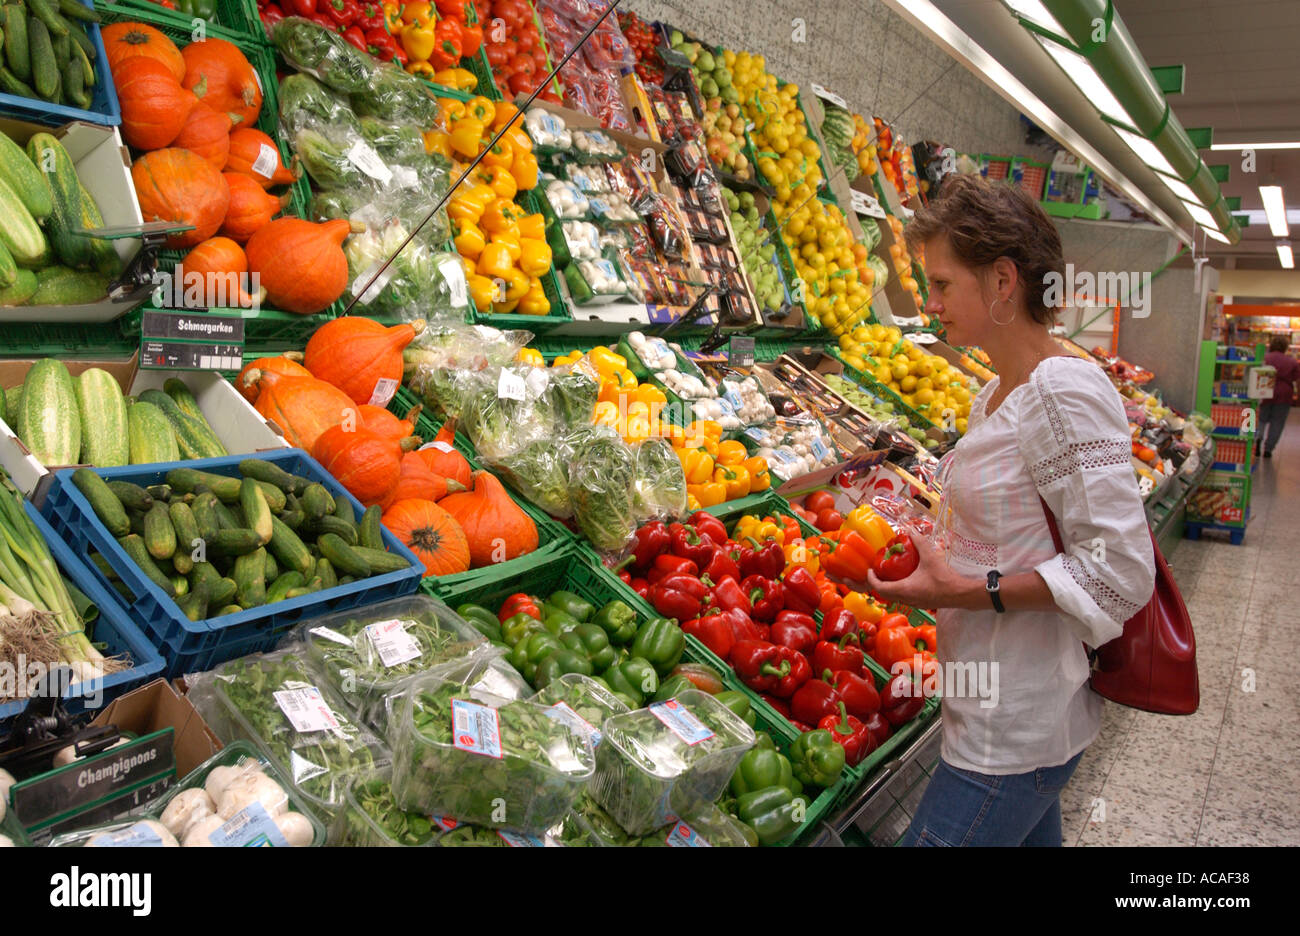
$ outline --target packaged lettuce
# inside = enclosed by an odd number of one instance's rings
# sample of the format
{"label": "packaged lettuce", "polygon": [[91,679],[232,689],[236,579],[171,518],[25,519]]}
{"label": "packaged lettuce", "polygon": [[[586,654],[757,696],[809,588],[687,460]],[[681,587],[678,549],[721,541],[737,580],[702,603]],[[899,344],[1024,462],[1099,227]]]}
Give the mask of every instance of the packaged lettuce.
{"label": "packaged lettuce", "polygon": [[629,708],[608,690],[590,678],[578,673],[569,673],[554,679],[530,700],[535,703],[549,707],[556,711],[555,716],[566,720],[582,733],[589,737],[594,748],[598,746],[602,738],[601,728],[606,718],[628,712]]}

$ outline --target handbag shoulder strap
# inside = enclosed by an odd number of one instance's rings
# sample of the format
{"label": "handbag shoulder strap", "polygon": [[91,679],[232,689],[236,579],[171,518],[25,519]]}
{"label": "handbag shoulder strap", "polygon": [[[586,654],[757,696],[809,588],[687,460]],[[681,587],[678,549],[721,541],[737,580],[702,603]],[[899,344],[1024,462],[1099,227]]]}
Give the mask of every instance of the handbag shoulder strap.
{"label": "handbag shoulder strap", "polygon": [[1061,535],[1053,514],[1045,499],[1039,494],[1039,499],[1050,531],[1053,543],[1058,553],[1065,551]]}

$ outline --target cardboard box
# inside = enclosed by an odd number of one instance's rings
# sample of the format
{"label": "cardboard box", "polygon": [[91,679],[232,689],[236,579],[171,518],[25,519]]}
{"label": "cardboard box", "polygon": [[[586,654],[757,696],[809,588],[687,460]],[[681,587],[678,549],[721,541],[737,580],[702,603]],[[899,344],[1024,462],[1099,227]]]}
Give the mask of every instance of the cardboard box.
{"label": "cardboard box", "polygon": [[178,778],[183,778],[223,748],[224,744],[186,697],[178,693],[168,681],[160,678],[121,696],[109,704],[93,721],[94,725],[113,725],[141,736],[169,727],[173,728],[175,734],[173,743]]}
{"label": "cardboard box", "polygon": [[[114,377],[127,395],[135,395],[146,389],[161,389],[166,378],[178,376],[187,384],[218,438],[231,454],[243,454],[291,447],[276,426],[256,411],[231,384],[215,372],[205,371],[170,372],[138,369],[138,354],[126,359],[84,359],[63,361],[73,377],[92,367],[101,368]],[[42,503],[53,472],[67,466],[43,466],[30,452],[11,427],[0,418],[0,462],[21,491],[38,507]],[[34,360],[0,360],[0,387],[16,387],[21,385]]]}
{"label": "cardboard box", "polygon": [[[141,225],[143,221],[130,171],[130,159],[117,128],[78,122],[69,123],[57,129],[7,118],[0,118],[0,129],[22,148],[36,132],[52,133],[66,149],[84,186],[94,199],[107,226]],[[99,323],[114,320],[144,302],[153,290],[149,285],[116,300],[106,297],[99,302],[72,306],[24,306],[0,307],[0,322],[62,322]],[[129,263],[142,247],[140,239],[132,237],[115,240],[114,246],[124,263]]]}

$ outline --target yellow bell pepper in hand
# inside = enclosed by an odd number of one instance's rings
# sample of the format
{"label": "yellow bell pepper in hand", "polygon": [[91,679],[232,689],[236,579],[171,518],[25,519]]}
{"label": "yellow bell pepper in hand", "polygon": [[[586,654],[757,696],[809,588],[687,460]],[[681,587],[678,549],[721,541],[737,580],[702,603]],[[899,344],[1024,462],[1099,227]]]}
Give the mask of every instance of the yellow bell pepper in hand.
{"label": "yellow bell pepper in hand", "polygon": [[482,253],[487,241],[482,231],[473,223],[467,220],[453,220],[454,244],[458,253],[462,256],[477,260]]}
{"label": "yellow bell pepper in hand", "polygon": [[520,301],[518,311],[523,314],[545,316],[550,314],[551,304],[539,279],[531,279],[528,291]]}
{"label": "yellow bell pepper in hand", "polygon": [[728,440],[719,443],[718,463],[725,465],[742,465],[747,455],[747,451],[742,443]]}
{"label": "yellow bell pepper in hand", "polygon": [[724,484],[726,492],[726,499],[731,500],[747,496],[750,491],[750,483],[749,474],[742,465],[735,465],[719,464],[715,469],[713,480]]}
{"label": "yellow bell pepper in hand", "polygon": [[521,247],[521,254],[518,260],[520,268],[531,277],[539,277],[550,271],[552,264],[552,252],[550,247],[544,240],[522,237],[518,240]]}
{"label": "yellow bell pepper in hand", "polygon": [[699,484],[687,484],[688,495],[693,494],[703,509],[725,502],[727,498],[724,484],[720,482],[710,482]]}
{"label": "yellow bell pepper in hand", "polygon": [[858,533],[866,541],[873,551],[877,551],[885,547],[894,535],[894,531],[888,522],[868,505],[864,504],[855,508],[844,518],[843,527]]}
{"label": "yellow bell pepper in hand", "polygon": [[714,469],[714,459],[706,453],[690,449],[677,450],[688,483],[695,484],[702,484],[711,480]]}
{"label": "yellow bell pepper in hand", "polygon": [[477,261],[476,268],[478,273],[488,277],[506,279],[508,274],[514,269],[513,262],[505,245],[497,243],[488,243],[483,249]]}
{"label": "yellow bell pepper in hand", "polygon": [[751,480],[751,493],[758,493],[770,489],[771,481],[768,464],[765,458],[758,456],[754,456],[745,459],[743,463],[750,474]]}
{"label": "yellow bell pepper in hand", "polygon": [[451,145],[453,152],[471,159],[478,155],[482,147],[485,129],[482,121],[469,116],[465,116],[455,121],[451,128]]}

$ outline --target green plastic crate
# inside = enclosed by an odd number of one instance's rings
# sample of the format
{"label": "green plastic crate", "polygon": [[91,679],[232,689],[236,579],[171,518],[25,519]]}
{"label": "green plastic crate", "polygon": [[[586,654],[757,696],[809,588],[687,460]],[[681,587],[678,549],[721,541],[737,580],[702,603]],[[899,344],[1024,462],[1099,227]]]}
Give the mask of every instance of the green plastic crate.
{"label": "green plastic crate", "polygon": [[827,345],[827,352],[840,360],[848,377],[878,398],[894,405],[896,411],[906,416],[913,426],[920,429],[941,428],[919,412],[906,404],[893,390],[877,381],[871,376],[845,363],[838,347]]}
{"label": "green plastic crate", "polygon": [[121,331],[122,318],[114,321],[102,323],[65,323],[9,322],[0,323],[0,358],[30,358],[51,357],[64,359],[74,356],[127,357],[139,348],[138,325],[133,341]]}
{"label": "green plastic crate", "polygon": [[[204,28],[209,36],[227,39],[254,39],[266,44],[265,32],[258,14],[255,0],[217,0],[215,17],[207,22]],[[188,21],[189,17],[177,10],[168,9],[148,0],[120,0],[115,6],[142,11],[141,22],[152,22],[145,17],[158,12],[181,17]],[[104,9],[106,4],[96,2],[96,9]]]}

